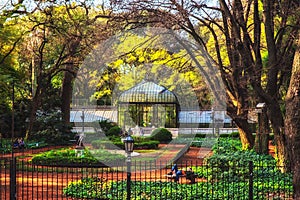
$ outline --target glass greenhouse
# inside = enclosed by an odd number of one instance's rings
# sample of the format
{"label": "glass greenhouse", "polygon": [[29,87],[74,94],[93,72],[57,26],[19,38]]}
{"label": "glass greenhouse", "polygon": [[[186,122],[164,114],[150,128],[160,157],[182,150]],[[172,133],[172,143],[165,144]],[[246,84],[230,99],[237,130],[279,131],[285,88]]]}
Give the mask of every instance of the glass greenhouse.
{"label": "glass greenhouse", "polygon": [[135,127],[136,125],[140,127],[158,127],[173,128],[178,127],[178,120],[179,104],[176,96],[172,92],[168,90],[164,87],[150,81],[143,81],[138,84],[132,88],[126,91],[121,94],[118,100],[118,122],[119,126],[124,127]]}

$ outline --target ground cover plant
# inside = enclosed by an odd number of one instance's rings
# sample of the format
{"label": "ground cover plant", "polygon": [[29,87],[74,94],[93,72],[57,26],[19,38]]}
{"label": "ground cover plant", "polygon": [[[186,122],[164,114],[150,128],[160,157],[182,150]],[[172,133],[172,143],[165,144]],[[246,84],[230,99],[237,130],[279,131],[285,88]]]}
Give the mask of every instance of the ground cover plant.
{"label": "ground cover plant", "polygon": [[33,164],[40,165],[78,165],[82,164],[86,165],[97,164],[107,164],[111,163],[124,162],[125,158],[125,156],[120,154],[112,153],[105,150],[97,150],[91,151],[87,149],[83,150],[83,154],[77,154],[75,149],[73,148],[61,148],[63,149],[58,149],[52,150],[34,155],[30,160],[29,162]]}
{"label": "ground cover plant", "polygon": [[218,143],[215,144],[213,148],[213,155],[205,159],[203,166],[194,169],[199,176],[204,178],[209,182],[217,182],[224,185],[229,184],[240,184],[241,190],[247,190],[247,186],[249,188],[250,175],[252,174],[251,180],[253,183],[253,191],[257,194],[272,194],[280,192],[281,196],[292,191],[292,174],[279,172],[280,171],[276,165],[276,160],[270,155],[260,155],[251,149],[250,151],[242,150],[242,146],[240,141],[236,139],[223,138],[219,138]]}
{"label": "ground cover plant", "polygon": [[[243,151],[239,140],[230,138],[220,138],[213,148],[213,156],[206,158],[204,166],[191,166],[199,178],[196,184],[183,184],[166,181],[159,181],[153,182],[138,180],[132,181],[132,197],[135,199],[249,199],[250,190],[252,191],[253,199],[269,199],[270,196],[273,199],[284,199],[292,193],[292,174],[282,173],[277,169],[275,159],[268,155],[261,156],[252,151]],[[64,194],[70,197],[92,199],[124,199],[126,196],[126,181],[114,181],[112,180],[105,182],[107,184],[99,183],[99,179],[92,178],[75,181],[69,184],[64,190]],[[249,166],[252,162],[253,167]]]}
{"label": "ground cover plant", "polygon": [[[155,182],[137,181],[132,181],[131,186],[131,195],[132,199],[140,200],[151,199],[206,199],[210,200],[223,199],[249,199],[248,195],[249,193],[249,186],[247,183],[239,182],[229,182],[225,184],[222,182],[198,182],[194,184],[180,184],[173,182],[165,182],[159,181]],[[64,194],[73,198],[96,199],[126,199],[127,194],[126,187],[126,181],[103,181],[102,179],[90,178],[86,178],[84,179],[70,183],[64,190]],[[265,188],[258,188],[254,190],[254,199],[268,199],[268,194],[271,194],[272,187]],[[281,193],[277,193],[278,200],[282,198]],[[273,197],[276,196],[274,193]]]}
{"label": "ground cover plant", "polygon": [[[120,137],[115,137],[108,139],[109,138],[104,138],[92,141],[91,144],[93,148],[98,149],[114,149],[118,148],[120,149],[124,149],[124,143],[122,142]],[[133,137],[135,142],[134,144],[134,148],[137,149],[157,149],[160,142],[155,140],[150,140],[150,138],[142,137]]]}
{"label": "ground cover plant", "polygon": [[12,148],[12,141],[9,139],[1,139],[0,152],[3,153],[10,153]]}

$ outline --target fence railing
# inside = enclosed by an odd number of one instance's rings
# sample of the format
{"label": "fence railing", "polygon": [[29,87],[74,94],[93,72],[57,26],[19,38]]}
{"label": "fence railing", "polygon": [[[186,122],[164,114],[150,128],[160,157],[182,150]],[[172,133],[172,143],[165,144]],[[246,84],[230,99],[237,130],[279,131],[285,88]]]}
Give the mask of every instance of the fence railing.
{"label": "fence railing", "polygon": [[49,199],[126,199],[128,192],[130,192],[131,199],[214,199],[237,199],[241,200],[264,199],[292,199],[292,190],[291,175],[282,173],[278,171],[272,166],[266,166],[254,165],[252,161],[244,165],[231,165],[229,166],[220,164],[215,166],[201,165],[197,163],[177,163],[178,167],[186,171],[191,165],[195,175],[195,182],[185,175],[181,175],[178,182],[175,181],[174,176],[169,174],[171,170],[172,164],[160,162],[131,162],[131,186],[129,191],[127,185],[127,175],[126,166],[122,165],[108,168],[101,168],[94,166],[79,167],[74,165],[66,167],[60,166],[39,166],[30,164],[25,161],[19,161],[1,158],[0,163],[0,199],[18,199],[22,200]]}

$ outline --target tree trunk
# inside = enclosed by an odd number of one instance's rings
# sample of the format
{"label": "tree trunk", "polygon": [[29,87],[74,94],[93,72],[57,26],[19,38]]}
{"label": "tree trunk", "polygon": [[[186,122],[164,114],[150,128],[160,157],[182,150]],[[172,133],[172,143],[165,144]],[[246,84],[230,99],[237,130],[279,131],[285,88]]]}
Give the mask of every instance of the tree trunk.
{"label": "tree trunk", "polygon": [[282,172],[286,171],[288,170],[287,161],[289,160],[288,153],[286,145],[286,139],[284,131],[284,124],[280,108],[278,103],[274,102],[273,104],[269,105],[268,110],[268,116],[271,122],[272,128],[273,128],[274,136],[276,147],[277,165]]}
{"label": "tree trunk", "polygon": [[242,145],[242,149],[246,150],[247,149],[252,149],[254,145],[254,137],[253,137],[251,129],[250,130],[249,125],[247,121],[248,120],[239,119],[235,119],[235,124],[237,125],[241,141]]}
{"label": "tree trunk", "polygon": [[300,182],[300,144],[300,81],[299,83],[300,77],[300,33],[298,37],[296,54],[295,54],[293,66],[292,75],[288,91],[286,98],[286,108],[285,129],[288,148],[290,157],[290,161],[291,167],[293,174],[294,199],[300,199],[300,186],[299,188]]}
{"label": "tree trunk", "polygon": [[261,112],[258,113],[258,127],[255,139],[255,144],[254,148],[257,153],[260,154],[268,154],[269,152],[269,141],[268,143],[269,138],[269,134],[270,130],[269,127],[269,123],[268,118],[264,107],[263,109],[262,107]]}
{"label": "tree trunk", "polygon": [[29,122],[28,129],[27,128],[25,139],[30,139],[31,135],[33,131],[34,126],[36,119],[36,114],[38,109],[41,104],[41,88],[40,83],[37,83],[37,88],[36,88],[34,96],[31,102],[31,106],[29,118]]}
{"label": "tree trunk", "polygon": [[79,38],[74,38],[69,44],[68,51],[71,56],[69,59],[69,63],[66,67],[66,71],[64,73],[64,77],[62,87],[62,92],[61,97],[62,103],[61,108],[63,121],[65,125],[69,125],[70,123],[70,106],[72,98],[73,85],[73,81],[77,73],[76,68],[74,65],[74,61],[77,59],[76,56],[78,53],[81,39]]}
{"label": "tree trunk", "polygon": [[[74,79],[74,75],[70,72],[69,71],[65,71],[64,76],[62,87],[62,97],[61,95],[62,103],[61,108],[63,121],[65,125],[69,125],[70,123],[70,106],[72,98],[72,84]],[[72,66],[68,66],[69,69],[72,69]]]}

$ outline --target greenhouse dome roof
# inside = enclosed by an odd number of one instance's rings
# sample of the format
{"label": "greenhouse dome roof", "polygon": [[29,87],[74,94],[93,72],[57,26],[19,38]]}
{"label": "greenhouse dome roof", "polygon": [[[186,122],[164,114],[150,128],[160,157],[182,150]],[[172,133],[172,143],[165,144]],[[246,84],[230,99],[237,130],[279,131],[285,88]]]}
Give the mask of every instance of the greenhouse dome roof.
{"label": "greenhouse dome roof", "polygon": [[168,90],[164,87],[157,84],[153,82],[147,81],[143,81],[138,84],[130,89],[122,93],[119,98],[119,103],[163,103],[170,103],[177,104],[178,102],[177,98],[172,92]]}

